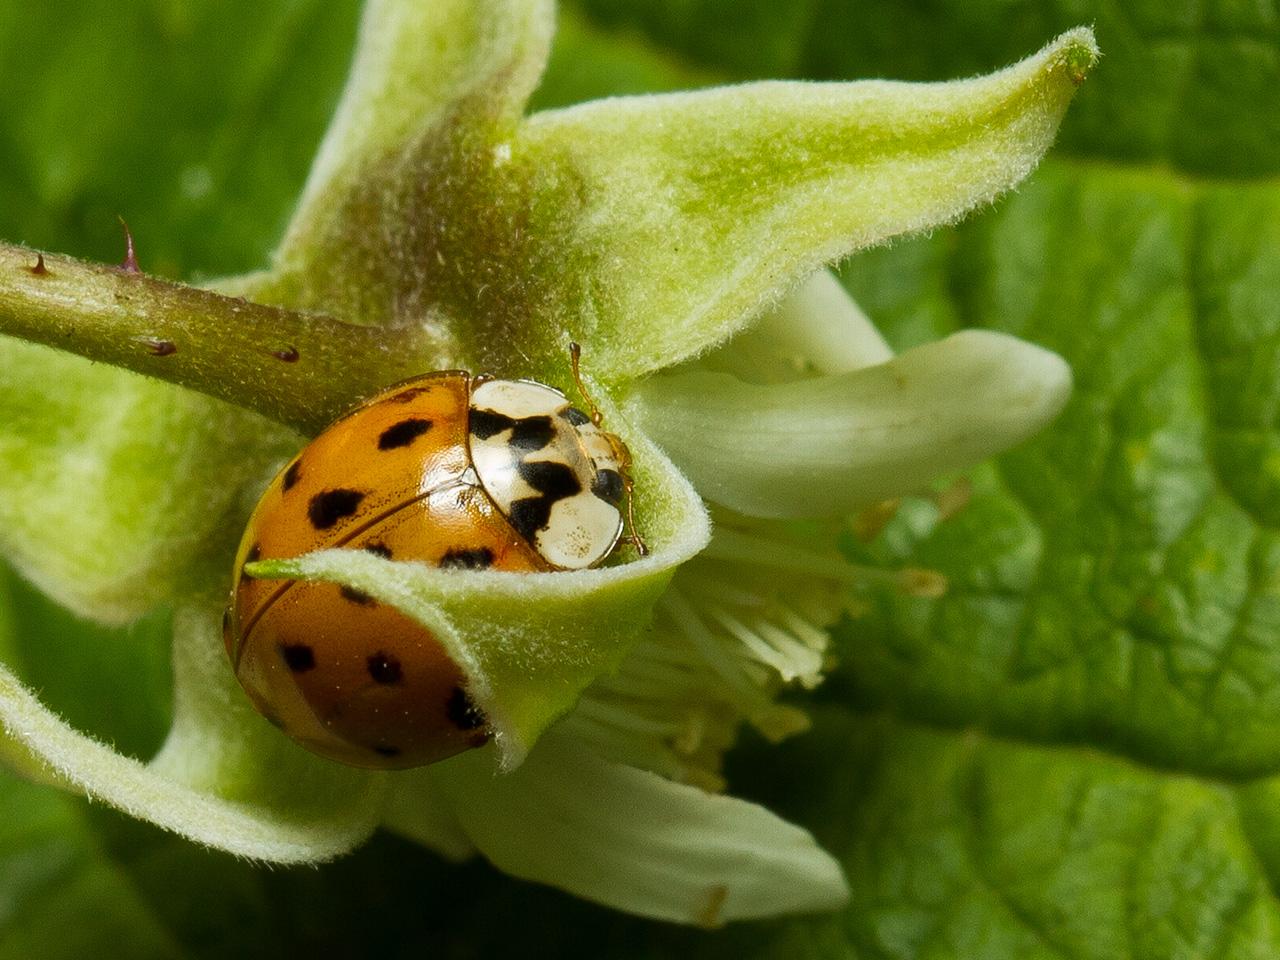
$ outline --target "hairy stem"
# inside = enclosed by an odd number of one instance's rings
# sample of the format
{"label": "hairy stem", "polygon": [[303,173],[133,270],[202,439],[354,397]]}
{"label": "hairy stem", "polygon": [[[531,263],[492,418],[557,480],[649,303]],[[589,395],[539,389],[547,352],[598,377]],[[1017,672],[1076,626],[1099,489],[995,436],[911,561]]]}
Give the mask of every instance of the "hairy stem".
{"label": "hairy stem", "polygon": [[282,309],[150,277],[131,268],[88,263],[64,256],[44,254],[16,245],[0,244],[0,332],[163,379],[246,407],[308,433],[316,432],[358,399],[386,384],[423,372],[410,344],[397,341],[408,335],[350,325],[322,315]]}

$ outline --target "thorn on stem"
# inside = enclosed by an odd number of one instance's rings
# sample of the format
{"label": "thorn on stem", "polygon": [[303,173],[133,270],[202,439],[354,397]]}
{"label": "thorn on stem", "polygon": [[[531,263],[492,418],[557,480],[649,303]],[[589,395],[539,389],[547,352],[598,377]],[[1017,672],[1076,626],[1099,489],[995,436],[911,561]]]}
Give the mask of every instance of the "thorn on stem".
{"label": "thorn on stem", "polygon": [[124,231],[126,246],[126,256],[118,268],[124,272],[136,274],[141,272],[137,258],[133,239],[127,223],[121,215],[117,217]]}
{"label": "thorn on stem", "polygon": [[163,357],[172,355],[177,352],[177,345],[172,341],[165,339],[150,337],[137,337],[133,339],[144,346],[153,356]]}
{"label": "thorn on stem", "polygon": [[277,359],[286,363],[294,363],[298,361],[300,354],[296,347],[290,345],[281,350],[273,350],[269,353]]}
{"label": "thorn on stem", "polygon": [[30,272],[34,275],[40,276],[47,275],[49,271],[45,264],[44,258],[42,253],[37,253],[37,263],[30,268]]}

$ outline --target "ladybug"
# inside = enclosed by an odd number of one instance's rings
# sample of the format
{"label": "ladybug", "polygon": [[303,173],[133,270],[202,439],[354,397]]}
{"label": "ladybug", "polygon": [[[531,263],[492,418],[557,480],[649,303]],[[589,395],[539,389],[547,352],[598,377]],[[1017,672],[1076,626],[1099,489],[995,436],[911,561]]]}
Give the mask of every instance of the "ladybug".
{"label": "ladybug", "polygon": [[[485,716],[467,695],[463,673],[431,632],[391,607],[349,587],[320,582],[261,580],[242,575],[245,563],[338,547],[461,570],[546,571],[584,569],[604,562],[623,538],[623,498],[630,499],[629,458],[623,441],[600,428],[600,412],[583,413],[558,390],[534,381],[474,377],[463,371],[442,371],[404,381],[365,401],[318,435],[270,484],[249,522],[236,559],[231,599],[224,620],[224,642],[237,678],[259,711],[294,740],[319,755],[364,768],[404,768],[432,763],[487,742],[490,736]],[[581,388],[574,345],[574,374]],[[642,541],[628,537],[643,554]]]}

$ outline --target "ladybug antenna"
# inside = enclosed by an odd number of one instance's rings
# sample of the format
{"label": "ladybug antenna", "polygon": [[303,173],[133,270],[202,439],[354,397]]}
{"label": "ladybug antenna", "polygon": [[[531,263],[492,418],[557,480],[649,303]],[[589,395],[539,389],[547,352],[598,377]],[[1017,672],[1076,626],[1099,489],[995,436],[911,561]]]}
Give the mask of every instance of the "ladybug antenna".
{"label": "ladybug antenna", "polygon": [[[629,449],[620,438],[612,434],[607,435],[618,459],[627,504],[626,511],[626,526],[628,533],[623,541],[632,544],[640,556],[647,556],[649,551],[646,543],[636,531],[634,519],[634,482],[631,472],[632,461]],[[573,377],[578,391],[589,409],[590,420],[595,427],[600,428],[603,421],[603,415],[585,387],[580,371],[581,347],[577,342],[571,342],[569,346]]]}
{"label": "ladybug antenna", "polygon": [[576,341],[569,344],[573,377],[578,391],[588,407],[591,421],[596,427],[600,426],[603,420],[603,415],[587,390],[581,376],[580,366],[581,350],[580,346]]}

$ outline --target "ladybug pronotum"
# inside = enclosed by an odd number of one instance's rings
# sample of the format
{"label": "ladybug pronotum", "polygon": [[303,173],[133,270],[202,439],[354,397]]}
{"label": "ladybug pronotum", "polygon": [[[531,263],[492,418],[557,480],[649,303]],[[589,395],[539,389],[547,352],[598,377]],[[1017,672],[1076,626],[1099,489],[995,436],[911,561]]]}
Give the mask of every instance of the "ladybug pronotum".
{"label": "ladybug pronotum", "polygon": [[486,742],[490,735],[485,718],[466,693],[464,675],[433,634],[394,609],[350,588],[319,582],[257,580],[241,574],[245,564],[258,559],[291,557],[325,548],[362,549],[390,558],[431,563],[443,568],[544,571],[588,568],[605,560],[622,538],[622,501],[629,488],[627,449],[617,437],[599,429],[599,413],[585,414],[554,389],[536,382],[491,379],[446,370],[390,387],[341,418],[313,440],[272,482],[252,516],[237,555],[232,596],[224,622],[224,641],[238,679],[259,711],[298,743],[326,757],[361,767],[402,768],[432,763]]}

